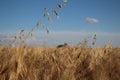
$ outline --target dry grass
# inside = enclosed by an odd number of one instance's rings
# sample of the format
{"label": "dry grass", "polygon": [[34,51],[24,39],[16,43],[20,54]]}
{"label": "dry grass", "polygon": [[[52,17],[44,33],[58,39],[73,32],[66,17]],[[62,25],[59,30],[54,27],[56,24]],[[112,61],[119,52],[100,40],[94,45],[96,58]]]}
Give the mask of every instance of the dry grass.
{"label": "dry grass", "polygon": [[120,78],[120,48],[90,48],[72,47],[74,48],[68,47],[55,48],[35,47],[14,47],[0,46],[0,80],[119,80]]}

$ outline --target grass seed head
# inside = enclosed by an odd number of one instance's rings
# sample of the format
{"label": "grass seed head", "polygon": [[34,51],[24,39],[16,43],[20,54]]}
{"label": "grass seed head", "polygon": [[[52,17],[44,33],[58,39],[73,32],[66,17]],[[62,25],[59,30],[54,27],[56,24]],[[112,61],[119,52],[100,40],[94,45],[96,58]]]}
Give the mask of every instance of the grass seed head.
{"label": "grass seed head", "polygon": [[46,26],[46,30],[47,34],[49,34],[49,30]]}

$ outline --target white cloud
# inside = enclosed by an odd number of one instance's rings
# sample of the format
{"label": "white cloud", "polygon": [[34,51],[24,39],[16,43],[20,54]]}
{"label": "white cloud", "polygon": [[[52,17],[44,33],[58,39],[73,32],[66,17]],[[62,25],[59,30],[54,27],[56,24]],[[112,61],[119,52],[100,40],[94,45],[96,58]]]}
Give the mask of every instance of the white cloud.
{"label": "white cloud", "polygon": [[[32,37],[28,37],[26,41],[26,44],[31,45],[54,45],[63,44],[61,43],[67,42],[69,44],[74,45],[78,43],[82,40],[89,35],[91,36],[90,41],[89,39],[90,45],[92,40],[93,40],[94,32],[80,31],[51,31],[48,35],[46,32],[42,31],[37,31],[35,32],[34,33],[34,37],[30,38]],[[120,33],[118,32],[119,33],[115,32],[117,33],[102,32],[97,32],[97,45],[99,46],[103,46],[107,40],[113,41],[112,42],[112,44],[116,46],[120,46]],[[9,37],[4,36],[10,33],[0,33],[0,39],[4,40],[2,41],[10,40],[11,36],[16,35],[14,34],[11,33],[11,35],[9,35]]]}
{"label": "white cloud", "polygon": [[98,19],[94,18],[87,17],[86,20],[86,22],[91,23],[98,23],[100,21]]}

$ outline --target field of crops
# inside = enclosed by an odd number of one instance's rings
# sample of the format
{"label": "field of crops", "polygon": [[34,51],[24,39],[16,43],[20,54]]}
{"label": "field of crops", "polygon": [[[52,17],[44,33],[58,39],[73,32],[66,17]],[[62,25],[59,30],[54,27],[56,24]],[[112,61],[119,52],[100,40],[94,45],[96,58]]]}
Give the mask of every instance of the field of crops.
{"label": "field of crops", "polygon": [[54,47],[30,47],[26,46],[16,47],[0,46],[0,80],[119,80],[120,78],[120,48],[92,48],[74,47],[62,47],[58,48]]}

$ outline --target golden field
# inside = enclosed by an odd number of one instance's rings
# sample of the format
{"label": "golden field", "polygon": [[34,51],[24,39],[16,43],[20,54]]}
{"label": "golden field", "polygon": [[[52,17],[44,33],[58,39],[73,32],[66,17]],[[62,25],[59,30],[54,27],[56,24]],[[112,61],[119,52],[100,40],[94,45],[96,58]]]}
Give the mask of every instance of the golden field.
{"label": "golden field", "polygon": [[62,47],[58,48],[54,47],[34,47],[22,46],[16,47],[0,46],[0,80],[120,80],[120,48],[93,48],[73,47]]}

